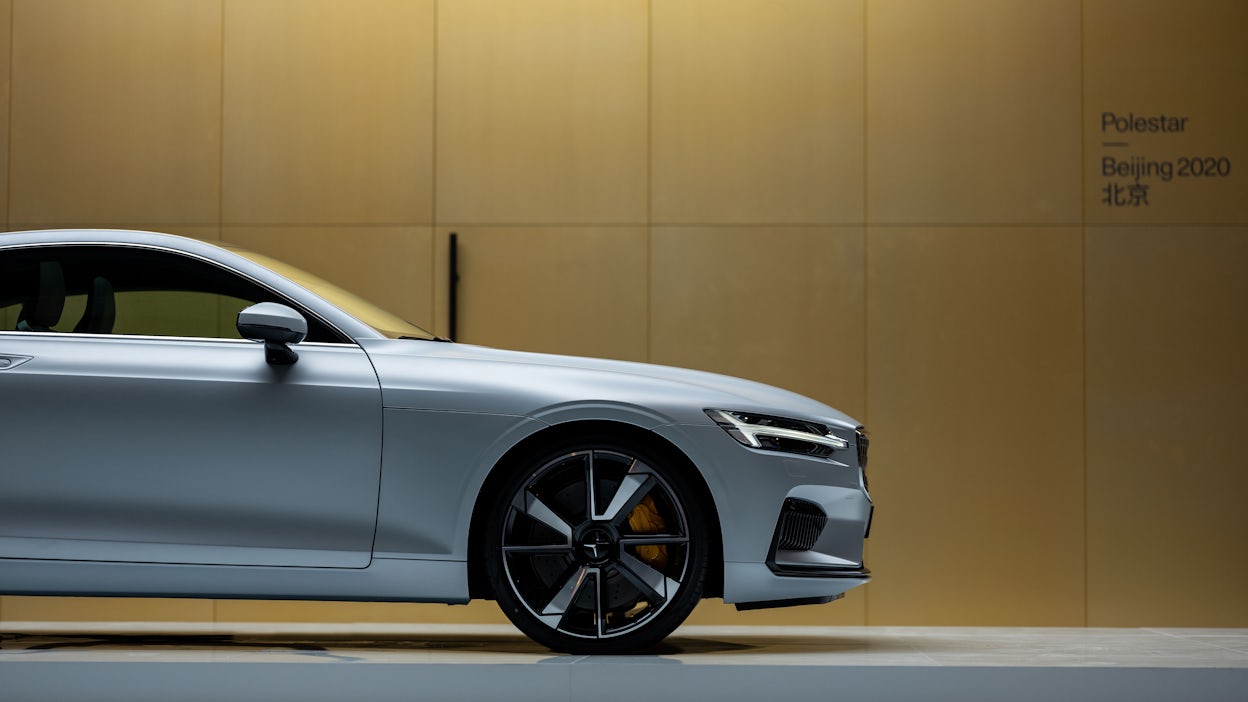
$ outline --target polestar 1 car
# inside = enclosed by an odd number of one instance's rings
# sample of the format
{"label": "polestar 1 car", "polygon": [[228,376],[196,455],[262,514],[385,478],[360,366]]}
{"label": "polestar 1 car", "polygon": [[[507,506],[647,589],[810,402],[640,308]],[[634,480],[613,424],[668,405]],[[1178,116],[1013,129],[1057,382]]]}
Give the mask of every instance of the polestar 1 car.
{"label": "polestar 1 car", "polygon": [[103,230],[59,230],[0,235],[0,594],[349,600],[466,603],[472,598],[494,599],[521,631],[554,651],[615,654],[650,647],[673,631],[703,597],[718,597],[743,609],[827,602],[869,579],[861,556],[873,509],[864,477],[868,442],[860,424],[829,406],[770,386],[714,374],[645,364],[508,351],[445,341],[305,272],[255,253],[164,234]]}

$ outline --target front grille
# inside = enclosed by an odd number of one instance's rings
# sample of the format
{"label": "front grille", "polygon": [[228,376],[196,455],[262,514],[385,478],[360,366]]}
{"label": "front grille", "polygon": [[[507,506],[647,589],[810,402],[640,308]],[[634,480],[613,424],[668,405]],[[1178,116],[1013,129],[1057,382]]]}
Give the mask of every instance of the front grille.
{"label": "front grille", "polygon": [[802,551],[812,549],[827,524],[828,517],[819,506],[809,501],[791,498],[787,498],[783,504],[778,527],[777,549]]}
{"label": "front grille", "polygon": [[865,470],[867,465],[868,455],[869,439],[866,433],[861,428],[856,431],[857,456],[860,469]]}

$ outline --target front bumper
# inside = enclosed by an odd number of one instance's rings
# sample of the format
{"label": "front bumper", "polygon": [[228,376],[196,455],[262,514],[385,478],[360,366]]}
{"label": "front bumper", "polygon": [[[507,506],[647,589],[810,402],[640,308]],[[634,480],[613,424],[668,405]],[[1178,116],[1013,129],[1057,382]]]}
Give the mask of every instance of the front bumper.
{"label": "front bumper", "polygon": [[[684,450],[701,470],[711,492],[720,521],[724,561],[723,601],[753,607],[775,606],[835,599],[848,590],[868,582],[870,575],[863,562],[863,546],[872,516],[872,504],[854,446],[830,460],[742,447],[717,426],[682,425],[663,427],[656,430]],[[813,518],[786,521],[786,512],[796,504]],[[820,528],[811,525],[825,517]]]}

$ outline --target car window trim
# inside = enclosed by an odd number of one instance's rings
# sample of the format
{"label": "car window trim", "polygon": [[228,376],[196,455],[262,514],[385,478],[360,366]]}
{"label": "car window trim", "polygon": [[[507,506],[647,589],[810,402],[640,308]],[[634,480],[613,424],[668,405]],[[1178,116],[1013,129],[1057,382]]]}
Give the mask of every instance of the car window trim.
{"label": "car window trim", "polygon": [[[183,256],[211,265],[218,269],[238,276],[268,291],[302,314],[311,316],[348,341],[344,342],[306,342],[333,345],[345,344],[359,346],[355,338],[322,315],[293,300],[288,296],[261,280],[202,255],[159,245],[125,242],[61,241],[53,243],[29,243],[0,246],[0,252],[15,250],[61,248],[73,246],[101,246],[149,250]],[[163,336],[124,334],[90,335],[135,338],[147,338],[212,339],[236,341],[251,341],[246,339],[223,339],[219,337],[189,337],[173,335]],[[23,333],[88,336],[79,332],[68,331],[66,332],[14,332]],[[298,286],[293,280],[289,283]]]}
{"label": "car window trim", "polygon": [[[169,341],[198,343],[207,342],[219,342],[235,344],[261,344],[264,342],[238,338],[204,337],[169,335],[106,334],[75,332],[0,330],[0,336],[7,337],[11,335],[28,338],[70,340],[83,339],[89,340],[148,341]],[[297,343],[298,347],[359,348],[363,348],[356,343],[305,341]]]}

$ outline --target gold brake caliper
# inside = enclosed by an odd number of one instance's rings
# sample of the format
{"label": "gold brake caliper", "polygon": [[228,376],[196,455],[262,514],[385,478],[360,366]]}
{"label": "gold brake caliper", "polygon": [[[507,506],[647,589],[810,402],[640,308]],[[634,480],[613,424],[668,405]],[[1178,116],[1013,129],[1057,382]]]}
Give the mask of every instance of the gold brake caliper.
{"label": "gold brake caliper", "polygon": [[[628,523],[635,534],[656,534],[663,533],[665,528],[665,521],[659,513],[654,500],[651,496],[647,495],[632,511],[629,516]],[[657,570],[664,571],[667,564],[667,546],[663,545],[636,546],[636,555],[641,560]]]}

